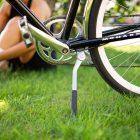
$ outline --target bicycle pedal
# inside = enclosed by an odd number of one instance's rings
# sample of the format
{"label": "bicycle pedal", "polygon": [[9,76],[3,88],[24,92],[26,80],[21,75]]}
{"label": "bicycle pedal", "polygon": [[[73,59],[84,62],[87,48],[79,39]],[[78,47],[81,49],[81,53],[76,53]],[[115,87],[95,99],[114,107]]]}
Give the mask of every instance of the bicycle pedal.
{"label": "bicycle pedal", "polygon": [[34,40],[31,33],[30,32],[28,25],[27,19],[25,15],[24,17],[22,17],[19,21],[19,25],[22,36],[23,41],[24,41],[27,48],[31,47],[33,45],[34,41]]}

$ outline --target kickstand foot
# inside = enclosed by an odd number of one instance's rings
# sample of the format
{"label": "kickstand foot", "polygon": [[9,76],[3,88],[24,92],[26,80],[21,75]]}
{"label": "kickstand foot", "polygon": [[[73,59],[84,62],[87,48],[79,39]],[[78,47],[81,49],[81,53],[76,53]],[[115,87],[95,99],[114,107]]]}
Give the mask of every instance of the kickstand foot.
{"label": "kickstand foot", "polygon": [[76,117],[77,111],[77,103],[78,97],[77,99],[78,96],[77,85],[77,81],[78,75],[77,77],[78,73],[77,75],[78,71],[78,69],[79,69],[82,63],[86,58],[85,52],[77,52],[77,59],[73,69],[72,80],[72,94],[71,105],[72,115],[75,115]]}

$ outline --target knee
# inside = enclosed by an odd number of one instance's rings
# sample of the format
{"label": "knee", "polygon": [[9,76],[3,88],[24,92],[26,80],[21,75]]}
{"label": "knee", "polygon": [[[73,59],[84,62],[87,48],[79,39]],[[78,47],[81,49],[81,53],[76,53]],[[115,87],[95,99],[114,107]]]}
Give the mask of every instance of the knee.
{"label": "knee", "polygon": [[15,27],[18,28],[20,28],[18,26],[18,22],[20,18],[21,17],[16,16],[18,17],[15,17],[9,20],[9,23],[8,21],[6,28],[7,26],[7,30],[8,29],[14,28],[15,31]]}

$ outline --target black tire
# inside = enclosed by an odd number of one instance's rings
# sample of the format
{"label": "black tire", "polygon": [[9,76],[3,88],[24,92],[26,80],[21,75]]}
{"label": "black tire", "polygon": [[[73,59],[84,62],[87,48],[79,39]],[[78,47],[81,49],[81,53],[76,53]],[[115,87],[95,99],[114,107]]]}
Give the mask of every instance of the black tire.
{"label": "black tire", "polygon": [[[130,92],[131,93],[135,94],[140,95],[129,90],[122,85],[113,78],[109,73],[105,67],[100,57],[99,52],[97,48],[95,48],[90,50],[89,49],[92,59],[92,60],[96,67],[99,73],[106,82],[113,88],[120,93],[124,95],[125,94],[129,94],[130,96]],[[100,8],[100,6],[103,0],[94,0],[91,10],[89,21],[88,32],[88,38],[91,39],[96,38],[96,30],[97,30],[96,28],[97,20]]]}

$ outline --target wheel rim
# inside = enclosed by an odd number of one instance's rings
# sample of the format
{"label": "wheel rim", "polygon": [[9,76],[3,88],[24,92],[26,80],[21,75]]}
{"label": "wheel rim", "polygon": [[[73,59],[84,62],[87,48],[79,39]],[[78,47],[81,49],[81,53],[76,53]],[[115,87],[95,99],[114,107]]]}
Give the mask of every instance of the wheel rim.
{"label": "wheel rim", "polygon": [[[110,75],[115,81],[121,85],[126,89],[135,93],[140,94],[140,82],[139,85],[135,85],[134,83],[130,83],[132,82],[128,79],[122,76],[118,69],[117,71],[114,65],[113,67],[111,60],[110,62],[109,57],[107,53],[107,48],[106,50],[105,46],[103,46],[98,48],[98,52],[101,60],[104,66]],[[96,37],[98,38],[102,37],[102,33],[103,33],[101,29],[103,29],[104,23],[104,17],[106,12],[106,8],[104,7],[107,7],[110,2],[109,0],[103,0],[100,7],[99,12],[97,19],[96,30]],[[129,66],[130,68],[130,65]],[[126,70],[125,71],[126,73]],[[139,72],[140,74],[140,71]],[[140,77],[139,78],[140,80]]]}

